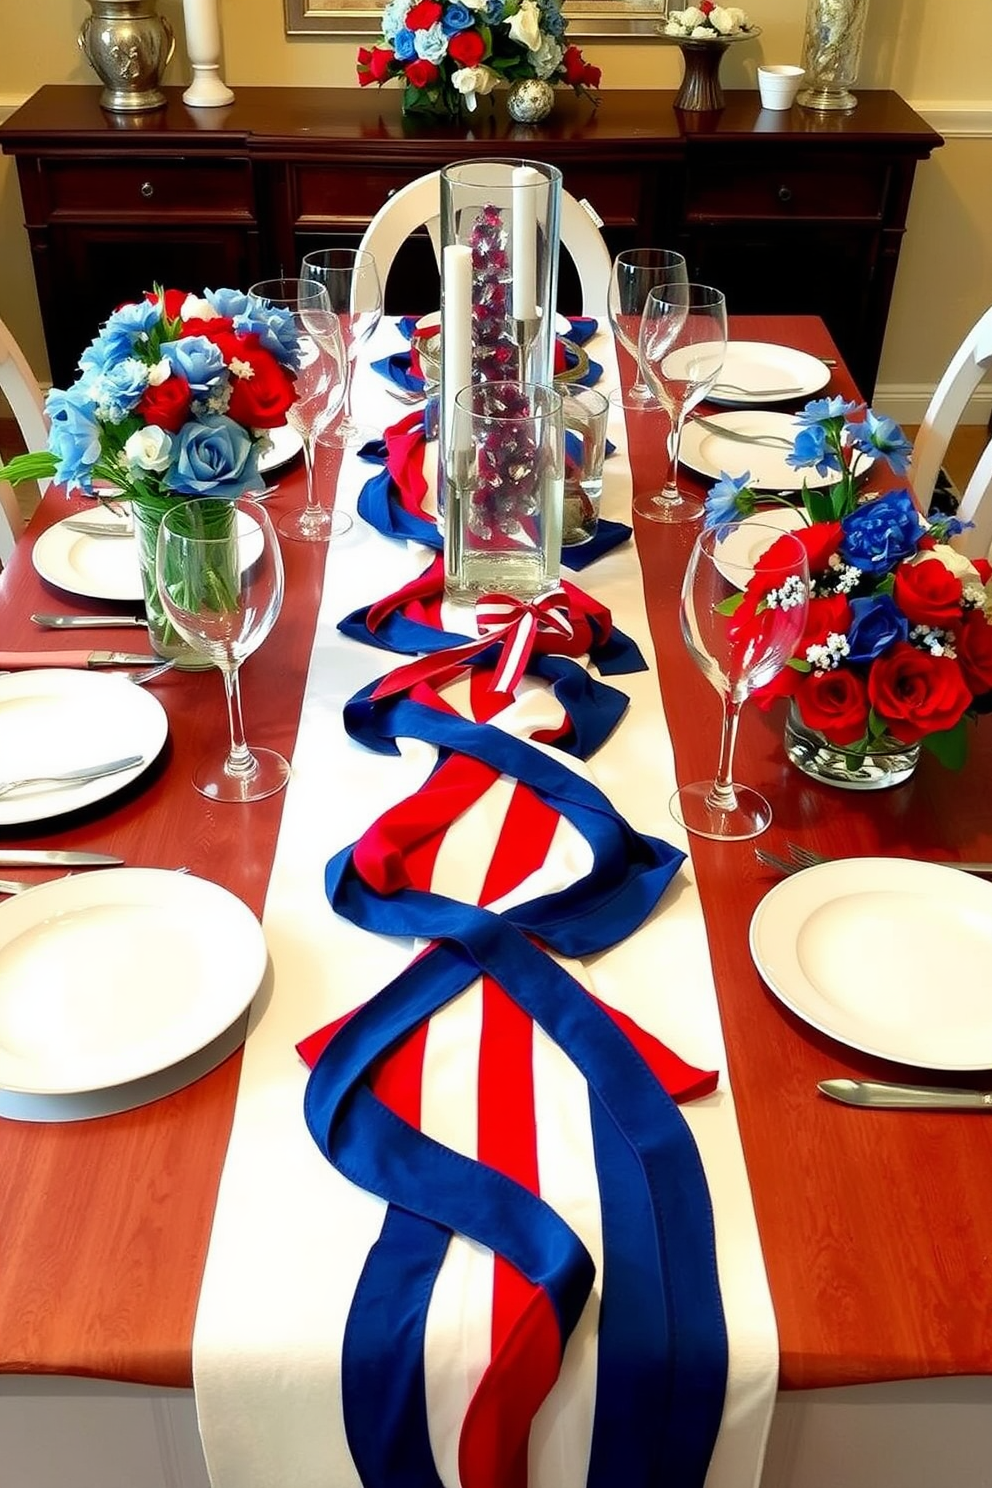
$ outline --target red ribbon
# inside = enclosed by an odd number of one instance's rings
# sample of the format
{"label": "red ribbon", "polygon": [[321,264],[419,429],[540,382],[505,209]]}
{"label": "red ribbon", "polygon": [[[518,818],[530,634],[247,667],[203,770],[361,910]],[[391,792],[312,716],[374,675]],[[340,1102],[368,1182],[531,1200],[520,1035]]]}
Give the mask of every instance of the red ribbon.
{"label": "red ribbon", "polygon": [[481,635],[478,640],[437,652],[398,668],[379,682],[372,695],[375,699],[410,690],[420,683],[430,681],[437,687],[461,670],[467,662],[497,641],[501,647],[499,659],[489,687],[490,691],[511,696],[523,675],[533,651],[565,651],[575,635],[569,612],[569,596],[560,587],[531,602],[524,602],[508,595],[496,593],[480,597],[476,605],[476,622]]}

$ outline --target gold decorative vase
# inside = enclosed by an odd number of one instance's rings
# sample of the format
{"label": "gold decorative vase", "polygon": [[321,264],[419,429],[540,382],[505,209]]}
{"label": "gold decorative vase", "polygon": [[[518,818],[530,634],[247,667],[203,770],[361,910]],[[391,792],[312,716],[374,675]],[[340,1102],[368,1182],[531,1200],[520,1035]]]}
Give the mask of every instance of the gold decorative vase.
{"label": "gold decorative vase", "polygon": [[868,0],[808,0],[802,64],[805,72],[805,85],[797,97],[798,104],[806,108],[827,111],[851,111],[857,106],[857,98],[850,90],[857,78],[868,10]]}
{"label": "gold decorative vase", "polygon": [[92,14],[84,20],[78,36],[78,45],[104,85],[100,105],[109,111],[138,112],[162,107],[166,100],[158,85],[163,71],[174,53],[175,41],[170,22],[157,14],[157,0],[89,0]]}

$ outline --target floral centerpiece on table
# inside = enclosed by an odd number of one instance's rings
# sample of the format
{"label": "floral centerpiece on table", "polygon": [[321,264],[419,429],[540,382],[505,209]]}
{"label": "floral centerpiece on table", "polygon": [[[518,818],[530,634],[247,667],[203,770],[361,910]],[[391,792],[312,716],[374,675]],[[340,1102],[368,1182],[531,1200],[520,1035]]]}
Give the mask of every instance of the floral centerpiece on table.
{"label": "floral centerpiece on table", "polygon": [[662,34],[684,40],[701,41],[709,40],[718,41],[745,35],[757,31],[743,10],[736,6],[722,6],[711,0],[701,0],[700,5],[668,12]]}
{"label": "floral centerpiece on table", "polygon": [[202,298],[179,290],[157,288],[140,301],[123,305],[113,312],[79,359],[80,377],[66,390],[52,389],[45,400],[50,429],[48,449],[19,456],[0,469],[0,477],[12,482],[51,477],[71,491],[132,503],[146,606],[152,643],[166,655],[175,641],[158,600],[154,568],[155,538],[163,515],[172,505],[196,497],[236,498],[263,485],[258,460],[272,445],[267,430],[283,425],[295,397],[295,377],[299,364],[298,334],[291,313],[232,289],[205,290]]}
{"label": "floral centerpiece on table", "polygon": [[566,43],[567,22],[559,0],[388,0],[382,15],[382,35],[371,48],[359,47],[357,67],[359,85],[382,84],[395,77],[404,79],[403,110],[455,117],[462,106],[471,113],[477,106],[477,98],[491,93],[496,86],[531,79],[567,84],[592,99],[601,79],[600,69],[587,63],[578,47]]}
{"label": "floral centerpiece on table", "polygon": [[[965,718],[992,709],[992,567],[985,559],[968,559],[950,546],[948,541],[965,529],[954,516],[923,516],[906,488],[870,496],[864,489],[874,462],[880,459],[898,476],[908,469],[909,444],[892,420],[836,397],[812,402],[796,417],[800,429],[786,462],[794,468],[838,477],[833,485],[802,489],[802,523],[795,531],[808,553],[811,590],[806,632],[786,668],[755,697],[767,706],[775,697],[788,696],[804,725],[841,751],[852,772],[870,755],[892,745],[925,745],[946,764],[959,767],[966,754]],[[723,473],[706,500],[706,526],[719,526],[757,513],[762,506],[786,504],[779,498],[751,490],[749,471],[737,478]]]}

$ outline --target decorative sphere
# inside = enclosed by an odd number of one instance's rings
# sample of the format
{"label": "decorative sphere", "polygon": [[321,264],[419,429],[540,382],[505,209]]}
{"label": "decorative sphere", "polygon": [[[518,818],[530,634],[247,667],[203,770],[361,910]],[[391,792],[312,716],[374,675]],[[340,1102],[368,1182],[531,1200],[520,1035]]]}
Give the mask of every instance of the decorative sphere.
{"label": "decorative sphere", "polygon": [[509,89],[507,104],[508,111],[512,119],[519,123],[536,123],[546,118],[552,110],[554,103],[554,88],[547,80],[532,78],[515,81]]}

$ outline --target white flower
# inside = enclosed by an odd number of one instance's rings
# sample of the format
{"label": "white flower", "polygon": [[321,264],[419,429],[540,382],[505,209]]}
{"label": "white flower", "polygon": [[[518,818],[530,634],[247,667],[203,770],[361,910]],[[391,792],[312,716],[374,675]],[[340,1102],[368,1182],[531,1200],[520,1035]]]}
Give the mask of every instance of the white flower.
{"label": "white flower", "polygon": [[456,90],[465,97],[467,107],[470,113],[476,108],[476,96],[484,96],[491,92],[499,81],[498,74],[483,65],[456,70],[451,77],[451,81]]}
{"label": "white flower", "polygon": [[191,293],[186,296],[180,310],[180,319],[185,322],[191,320],[207,320],[218,317],[218,313],[206,299],[198,297]]}
{"label": "white flower", "polygon": [[540,12],[535,0],[522,0],[519,10],[506,21],[511,38],[528,50],[537,50],[541,42]]}
{"label": "white flower", "polygon": [[982,582],[977,570],[968,558],[946,544],[937,544],[933,549],[917,553],[910,561],[914,566],[921,562],[937,560],[941,562],[948,571],[960,579],[963,584],[970,582],[980,587]]}
{"label": "white flower", "polygon": [[158,362],[148,368],[148,384],[153,387],[162,385],[172,374],[172,368],[170,362],[165,358],[161,358]]}
{"label": "white flower", "polygon": [[712,27],[722,35],[731,34],[735,29],[735,22],[727,10],[717,5],[709,14],[709,21]]}
{"label": "white flower", "polygon": [[236,377],[243,380],[249,380],[253,378],[255,374],[255,370],[251,363],[242,360],[236,357],[232,357],[229,366],[229,370],[232,376]]}
{"label": "white flower", "polygon": [[543,34],[540,47],[530,53],[536,77],[540,79],[552,78],[561,65],[564,54],[562,46],[551,35]]}
{"label": "white flower", "polygon": [[172,439],[168,432],[156,425],[148,425],[134,432],[125,443],[123,451],[126,464],[129,470],[137,471],[160,472],[167,468],[171,460]]}

